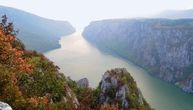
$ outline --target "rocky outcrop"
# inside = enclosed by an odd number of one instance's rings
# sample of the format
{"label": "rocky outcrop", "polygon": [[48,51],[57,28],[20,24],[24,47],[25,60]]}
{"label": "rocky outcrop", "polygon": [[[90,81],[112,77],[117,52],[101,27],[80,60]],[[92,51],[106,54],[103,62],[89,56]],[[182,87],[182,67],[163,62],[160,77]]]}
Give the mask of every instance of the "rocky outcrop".
{"label": "rocky outcrop", "polygon": [[77,108],[81,105],[80,104],[76,96],[78,94],[73,94],[75,93],[71,90],[72,89],[67,86],[65,87],[66,91],[66,97],[63,97],[63,98],[66,104],[68,101],[71,101],[71,103],[75,109],[79,109]]}
{"label": "rocky outcrop", "polygon": [[[181,87],[188,92],[191,92],[193,88],[190,83],[191,75],[193,72],[193,19],[181,19],[177,20],[161,19],[135,19],[129,20],[123,19],[121,20],[108,20],[92,22],[89,26],[84,29],[83,35],[86,39],[104,51],[108,51],[107,50],[131,61],[147,70],[151,74],[164,80],[172,83],[187,82],[185,83],[181,83]],[[184,87],[187,88],[188,87],[190,89],[184,89]]]}
{"label": "rocky outcrop", "polygon": [[189,93],[193,93],[193,76],[191,77],[186,80],[179,82],[178,82],[175,84],[184,90],[182,91],[185,91]]}
{"label": "rocky outcrop", "polygon": [[[142,110],[145,108],[151,110],[149,106],[144,99],[134,80],[130,75],[125,68],[118,68],[110,70],[106,72],[105,72],[100,83],[99,87],[100,91],[99,102],[101,104],[118,104],[120,109],[121,110],[125,110],[137,108],[141,108],[140,110]],[[142,108],[143,106],[144,108]]]}
{"label": "rocky outcrop", "polygon": [[12,110],[11,105],[10,107],[7,103],[1,102],[0,103],[0,110]]}
{"label": "rocky outcrop", "polygon": [[88,88],[89,87],[89,83],[87,78],[83,78],[78,81],[77,82],[77,86],[81,88]]}

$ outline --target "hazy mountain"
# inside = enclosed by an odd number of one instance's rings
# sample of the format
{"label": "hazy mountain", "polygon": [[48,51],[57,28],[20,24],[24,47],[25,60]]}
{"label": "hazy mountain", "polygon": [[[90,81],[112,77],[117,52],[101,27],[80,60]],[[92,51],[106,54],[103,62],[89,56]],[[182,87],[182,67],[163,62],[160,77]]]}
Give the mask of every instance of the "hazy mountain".
{"label": "hazy mountain", "polygon": [[70,34],[74,32],[75,30],[70,23],[69,23],[65,21],[60,21],[52,20],[40,17],[36,15],[13,8],[8,7],[0,6],[0,15],[6,14],[7,15],[9,20],[15,24],[16,29],[19,29],[19,33],[18,38],[22,40],[28,49],[36,50],[40,52],[44,52],[59,47],[58,40],[59,40],[61,36]]}
{"label": "hazy mountain", "polygon": [[89,26],[84,29],[83,35],[87,40],[94,44],[98,47],[103,50],[108,51],[115,53],[120,56],[131,61],[147,70],[151,74],[164,80],[178,85],[185,91],[193,93],[193,33],[193,19],[181,19],[177,20],[161,19],[129,19],[131,20],[125,19],[119,20],[107,20],[92,22]]}
{"label": "hazy mountain", "polygon": [[193,18],[193,9],[189,10],[173,10],[165,11],[155,16],[155,17],[162,18],[178,19],[183,18]]}

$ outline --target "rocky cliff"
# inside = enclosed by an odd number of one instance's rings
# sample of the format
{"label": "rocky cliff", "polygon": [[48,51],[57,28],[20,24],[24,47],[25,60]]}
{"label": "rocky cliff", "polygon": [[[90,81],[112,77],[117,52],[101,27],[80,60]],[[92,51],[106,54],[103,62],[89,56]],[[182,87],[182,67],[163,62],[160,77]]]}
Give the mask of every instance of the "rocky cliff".
{"label": "rocky cliff", "polygon": [[151,110],[151,109],[143,97],[140,91],[141,90],[137,88],[137,84],[136,83],[130,74],[125,68],[114,68],[116,69],[109,70],[105,72],[100,83],[99,88],[100,91],[99,100],[98,102],[101,104],[118,104],[120,110],[128,110],[132,109],[146,110]]}
{"label": "rocky cliff", "polygon": [[131,61],[147,70],[151,74],[164,80],[172,83],[178,85],[184,90],[188,92],[193,92],[192,78],[193,70],[193,19],[181,19],[177,20],[161,19],[130,19],[132,20],[124,19],[120,19],[118,20],[108,20],[92,22],[92,23],[84,29],[83,35],[86,39],[104,51],[108,51],[107,50]]}
{"label": "rocky cliff", "polygon": [[77,82],[77,86],[81,88],[88,88],[89,86],[89,82],[87,78],[83,78],[78,81]]}

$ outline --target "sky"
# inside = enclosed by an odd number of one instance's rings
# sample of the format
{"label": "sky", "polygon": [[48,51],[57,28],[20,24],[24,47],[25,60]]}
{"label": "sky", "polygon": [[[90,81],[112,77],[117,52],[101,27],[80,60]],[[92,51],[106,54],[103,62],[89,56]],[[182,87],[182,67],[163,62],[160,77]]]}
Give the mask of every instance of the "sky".
{"label": "sky", "polygon": [[26,11],[37,15],[51,19],[60,20],[66,20],[70,22],[73,26],[79,30],[82,29],[92,21],[97,20],[105,19],[120,18],[146,17],[149,17],[157,14],[163,11],[168,10],[180,10],[193,9],[193,0],[0,0],[0,5],[12,7]]}

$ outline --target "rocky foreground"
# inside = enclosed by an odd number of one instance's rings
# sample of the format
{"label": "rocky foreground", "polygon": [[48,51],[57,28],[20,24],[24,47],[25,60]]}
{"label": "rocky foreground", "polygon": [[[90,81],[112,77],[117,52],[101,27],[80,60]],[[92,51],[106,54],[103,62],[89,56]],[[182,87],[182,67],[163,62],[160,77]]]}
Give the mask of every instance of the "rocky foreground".
{"label": "rocky foreground", "polygon": [[124,68],[114,68],[116,69],[112,69],[105,72],[100,82],[98,87],[96,89],[92,89],[88,87],[89,83],[87,78],[84,78],[78,81],[76,87],[73,88],[74,92],[78,95],[77,97],[80,102],[80,105],[82,105],[81,110],[130,110],[152,110],[148,103],[145,100],[139,88],[137,88],[137,84],[136,83],[128,71]]}
{"label": "rocky foreground", "polygon": [[100,94],[99,95],[99,101],[98,99],[99,104],[118,104],[120,110],[132,110],[130,109],[137,110],[151,110],[150,106],[148,104],[143,97],[143,96],[139,88],[138,89],[136,83],[134,80],[130,75],[130,73],[124,68],[117,68],[105,72],[99,85]]}
{"label": "rocky foreground", "polygon": [[12,109],[7,103],[1,102],[0,103],[0,110],[12,110]]}

